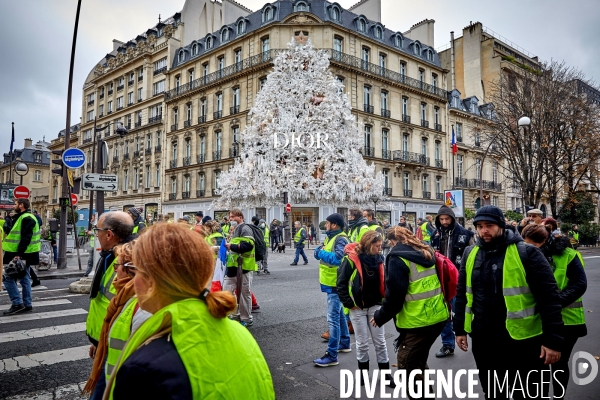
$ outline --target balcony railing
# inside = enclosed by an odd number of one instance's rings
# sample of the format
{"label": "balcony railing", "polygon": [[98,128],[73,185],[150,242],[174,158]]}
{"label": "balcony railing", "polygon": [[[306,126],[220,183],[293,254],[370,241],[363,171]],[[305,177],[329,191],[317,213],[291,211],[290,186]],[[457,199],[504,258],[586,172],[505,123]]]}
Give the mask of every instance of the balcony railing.
{"label": "balcony railing", "polygon": [[152,153],[152,149],[150,148],[146,148],[145,151],[145,155],[151,155]]}
{"label": "balcony railing", "polygon": [[157,145],[156,147],[155,145],[155,153],[161,153],[161,145]]}
{"label": "balcony railing", "polygon": [[502,191],[502,184],[497,182],[484,180],[480,183],[480,179],[475,179],[455,178],[455,185],[458,187],[475,189],[479,189],[481,187],[486,190],[498,191]]}
{"label": "balcony railing", "polygon": [[373,114],[374,112],[374,106],[368,104],[364,104],[364,112]]}
{"label": "balcony railing", "polygon": [[375,156],[375,152],[374,147],[364,147],[360,149],[361,154],[366,157],[373,157]]}
{"label": "balcony railing", "polygon": [[478,147],[480,147],[481,146],[481,142],[478,140],[475,141],[475,146]]}
{"label": "balcony railing", "polygon": [[160,68],[156,70],[155,69],[153,75],[157,75],[166,71],[167,69],[166,65],[165,67]]}
{"label": "balcony railing", "polygon": [[213,119],[218,119],[222,118],[222,111],[217,111],[213,113]]}
{"label": "balcony railing", "polygon": [[436,193],[436,200],[444,200],[444,193]]}
{"label": "balcony railing", "polygon": [[98,118],[101,118],[105,115],[103,113],[99,113]]}
{"label": "balcony railing", "polygon": [[135,128],[141,127],[142,126],[142,122],[141,120],[137,120],[139,121],[135,122]]}
{"label": "balcony railing", "polygon": [[138,103],[143,101],[144,100],[140,97],[140,99],[139,97],[137,101]]}
{"label": "balcony railing", "polygon": [[111,135],[110,129],[108,129],[105,133],[105,137],[110,137]]}
{"label": "balcony railing", "polygon": [[113,111],[112,110],[108,110],[107,112],[107,116],[108,115],[112,114]]}
{"label": "balcony railing", "polygon": [[221,190],[217,188],[213,188],[212,191],[213,196],[220,196],[221,194]]}
{"label": "balcony railing", "polygon": [[186,192],[182,192],[182,199],[189,199],[190,197],[190,192],[188,191]]}
{"label": "balcony railing", "polygon": [[437,159],[435,161],[435,167],[438,168],[443,168],[443,160]]}
{"label": "balcony railing", "polygon": [[175,193],[170,193],[169,196],[169,200],[175,200],[177,198],[177,194]]}
{"label": "balcony railing", "polygon": [[128,102],[127,107],[128,105],[128,107],[133,105],[135,103],[131,102]]}
{"label": "balcony railing", "polygon": [[134,150],[134,154],[133,152],[135,158],[141,157],[140,156],[140,152],[141,151],[137,150],[135,152]]}
{"label": "balcony railing", "polygon": [[114,163],[118,163],[119,161],[119,156],[113,156],[113,161]]}
{"label": "balcony railing", "polygon": [[383,196],[392,196],[392,188],[387,187],[389,188],[384,188],[383,191]]}
{"label": "balcony railing", "polygon": [[171,160],[170,163],[170,168],[176,168],[177,166],[177,160]]}
{"label": "balcony railing", "polygon": [[99,99],[104,99],[104,94],[100,94]]}
{"label": "balcony railing", "polygon": [[403,193],[405,198],[406,197],[412,198],[412,190],[410,190],[404,189]]}
{"label": "balcony railing", "polygon": [[395,161],[402,161],[414,163],[429,166],[430,162],[430,158],[422,154],[421,154],[399,150],[397,150],[392,152],[392,159]]}
{"label": "balcony railing", "polygon": [[152,117],[150,117],[148,121],[149,124],[157,122],[160,122],[162,119],[162,114]]}
{"label": "balcony railing", "polygon": [[123,106],[117,106],[116,110],[118,111],[123,109]]}
{"label": "balcony railing", "polygon": [[381,115],[386,118],[390,118],[391,116],[391,111],[387,109],[381,109]]}
{"label": "balcony railing", "polygon": [[198,117],[198,124],[205,123],[206,121],[206,115],[203,115]]}
{"label": "balcony railing", "polygon": [[460,143],[461,142],[463,141],[462,133],[459,134],[458,132],[456,135],[456,141]]}
{"label": "balcony railing", "polygon": [[205,162],[205,154],[198,154],[197,157],[197,163],[200,164]]}
{"label": "balcony railing", "polygon": [[144,81],[143,80],[143,76],[138,76],[138,82]]}
{"label": "balcony railing", "polygon": [[185,120],[184,123],[184,128],[187,128],[191,126],[192,125],[191,120],[191,119],[189,120]]}
{"label": "balcony railing", "polygon": [[429,121],[425,120],[421,120],[421,127],[429,128],[427,127],[429,127]]}
{"label": "balcony railing", "polygon": [[230,107],[230,115],[232,115],[236,114],[240,112],[240,106],[238,105],[236,106]]}
{"label": "balcony railing", "polygon": [[221,150],[216,150],[218,151],[213,151],[213,161],[216,161],[221,159]]}
{"label": "balcony railing", "polygon": [[128,86],[132,86],[134,84],[134,80],[129,80],[128,82]]}
{"label": "balcony railing", "polygon": [[125,160],[129,159],[130,156],[129,153],[125,153],[124,155],[123,153],[123,159]]}
{"label": "balcony railing", "polygon": [[131,122],[128,122],[125,126],[127,130],[130,130],[131,128]]}
{"label": "balcony railing", "polygon": [[391,159],[391,151],[389,150],[382,150],[382,159],[389,160]]}
{"label": "balcony railing", "polygon": [[124,89],[124,85],[118,85],[117,87],[117,91],[123,90]]}
{"label": "balcony railing", "polygon": [[423,199],[430,199],[431,197],[431,192],[428,192],[424,191],[423,194]]}
{"label": "balcony railing", "polygon": [[92,138],[87,138],[83,139],[83,144],[91,143],[92,142]]}
{"label": "balcony railing", "polygon": [[434,129],[437,131],[441,132],[442,130],[442,125],[437,123],[434,124]]}
{"label": "balcony railing", "polygon": [[107,91],[109,96],[113,94],[113,90],[109,90]]}
{"label": "balcony railing", "polygon": [[403,114],[402,117],[402,121],[406,123],[410,123],[411,121],[411,119],[409,115],[407,115]]}
{"label": "balcony railing", "polygon": [[229,156],[230,158],[239,157],[240,155],[240,146],[238,145],[233,145],[229,150]]}
{"label": "balcony railing", "polygon": [[172,126],[171,124],[171,132],[176,131],[177,129],[177,124],[173,124]]}
{"label": "balcony railing", "polygon": [[94,104],[94,100],[91,100],[87,102],[88,106],[92,106]]}
{"label": "balcony railing", "polygon": [[189,166],[191,163],[191,157],[184,157],[183,160],[183,166]]}
{"label": "balcony railing", "polygon": [[196,197],[204,197],[205,195],[205,190],[197,190],[196,193]]}

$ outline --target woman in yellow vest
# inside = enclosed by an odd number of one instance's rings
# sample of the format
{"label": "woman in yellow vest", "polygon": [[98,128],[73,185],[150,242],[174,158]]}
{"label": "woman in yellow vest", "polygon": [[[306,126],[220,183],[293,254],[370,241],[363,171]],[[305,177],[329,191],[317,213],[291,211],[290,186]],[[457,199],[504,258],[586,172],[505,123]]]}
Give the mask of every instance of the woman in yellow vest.
{"label": "woman in yellow vest", "polygon": [[[436,270],[433,250],[427,245],[415,237],[413,233],[405,228],[397,226],[389,229],[386,234],[387,238],[393,246],[386,259],[385,272],[386,295],[382,305],[371,320],[373,326],[382,326],[394,317],[396,328],[400,335],[397,340],[398,346],[397,360],[399,369],[405,369],[408,377],[411,371],[428,369],[427,362],[430,349],[442,331],[449,316],[449,312],[445,302]],[[423,375],[419,374],[415,380],[423,381]]]}
{"label": "woman in yellow vest", "polygon": [[211,250],[203,238],[195,232],[180,224],[157,224],[147,229],[145,234],[139,237],[133,250],[133,264],[126,264],[126,270],[135,275],[133,279],[136,294],[141,308],[153,314],[129,339],[108,383],[105,398],[112,399],[154,398],[201,399],[274,399],[275,395],[271,376],[266,362],[253,336],[241,324],[224,317],[235,309],[236,301],[230,292],[209,292],[208,288],[213,275],[214,260]]}
{"label": "woman in yellow vest", "polygon": [[562,307],[562,315],[564,326],[563,333],[564,343],[559,361],[551,365],[553,379],[554,399],[564,398],[569,380],[569,361],[573,348],[579,337],[587,336],[587,328],[585,322],[585,312],[583,306],[582,297],[587,288],[587,280],[583,265],[583,260],[580,253],[572,249],[569,237],[563,235],[556,237],[551,236],[552,230],[548,228],[551,224],[548,218],[542,221],[542,225],[528,225],[522,230],[522,235],[525,242],[540,248],[550,263],[558,286],[560,299]]}

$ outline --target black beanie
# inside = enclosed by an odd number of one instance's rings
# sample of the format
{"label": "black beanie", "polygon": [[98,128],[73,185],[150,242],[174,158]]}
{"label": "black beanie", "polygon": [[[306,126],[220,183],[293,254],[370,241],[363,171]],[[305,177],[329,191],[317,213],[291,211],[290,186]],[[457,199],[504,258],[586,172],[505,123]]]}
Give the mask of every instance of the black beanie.
{"label": "black beanie", "polygon": [[338,213],[333,213],[326,218],[326,221],[328,221],[335,224],[342,230],[345,225],[345,223],[343,217]]}
{"label": "black beanie", "polygon": [[487,205],[479,208],[473,221],[474,225],[480,221],[486,221],[491,222],[497,225],[501,228],[505,228],[505,221],[503,213],[500,208],[491,205]]}

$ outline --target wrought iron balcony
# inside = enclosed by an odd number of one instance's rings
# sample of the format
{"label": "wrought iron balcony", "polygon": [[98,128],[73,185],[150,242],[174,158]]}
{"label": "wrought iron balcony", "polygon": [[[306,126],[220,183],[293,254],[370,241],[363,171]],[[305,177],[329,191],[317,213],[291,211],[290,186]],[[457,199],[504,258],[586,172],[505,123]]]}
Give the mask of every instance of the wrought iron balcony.
{"label": "wrought iron balcony", "polygon": [[125,126],[127,130],[130,130],[131,128],[131,124],[129,121]]}
{"label": "wrought iron balcony", "polygon": [[383,196],[392,196],[392,188],[391,188],[388,187],[383,189]]}
{"label": "wrought iron balcony", "polygon": [[109,96],[113,94],[113,90],[108,90],[108,94]]}
{"label": "wrought iron balcony", "polygon": [[111,135],[110,129],[109,131],[108,129],[105,133],[105,137],[110,137]]}
{"label": "wrought iron balcony", "polygon": [[140,152],[141,151],[137,150],[135,152],[134,150],[134,154],[133,152],[135,158],[141,157],[140,156]]}
{"label": "wrought iron balcony", "polygon": [[431,192],[424,191],[423,194],[423,199],[430,199],[431,197]]}
{"label": "wrought iron balcony", "polygon": [[113,163],[118,163],[119,161],[119,156],[113,156]]}
{"label": "wrought iron balcony", "polygon": [[177,198],[177,194],[175,193],[170,193],[169,196],[169,200],[175,200]]}
{"label": "wrought iron balcony", "polygon": [[429,121],[425,120],[422,119],[421,122],[421,126],[427,128],[429,127]]}
{"label": "wrought iron balcony", "polygon": [[172,126],[171,124],[171,132],[176,131],[177,129],[177,124],[173,124]]}
{"label": "wrought iron balcony", "polygon": [[444,200],[444,193],[436,193],[436,200]]}
{"label": "wrought iron balcony", "polygon": [[364,112],[365,112],[373,114],[374,112],[374,106],[373,106],[369,104],[364,104]]}
{"label": "wrought iron balcony", "polygon": [[105,114],[101,113],[98,115],[98,118],[102,118],[104,115]]}
{"label": "wrought iron balcony", "polygon": [[118,111],[123,109],[125,107],[121,106],[117,106],[116,110]]}
{"label": "wrought iron balcony", "polygon": [[217,111],[213,113],[213,119],[218,119],[222,118],[222,111]]}
{"label": "wrought iron balcony", "polygon": [[155,145],[155,153],[161,153],[161,145],[157,145],[156,147]]}
{"label": "wrought iron balcony", "polygon": [[177,166],[177,160],[171,160],[170,163],[170,168],[176,168]]}
{"label": "wrought iron balcony", "polygon": [[411,121],[411,119],[409,115],[407,115],[403,114],[402,117],[402,121],[406,123],[410,123]]}
{"label": "wrought iron balcony", "polygon": [[187,128],[191,126],[192,125],[191,120],[191,119],[189,120],[185,120],[184,123],[184,128]]}
{"label": "wrought iron balcony", "polygon": [[389,160],[391,159],[391,151],[389,150],[382,150],[382,159]]}
{"label": "wrought iron balcony", "polygon": [[139,121],[135,122],[135,128],[141,127],[142,126],[142,122],[141,120],[137,120]]}
{"label": "wrought iron balcony", "polygon": [[87,138],[83,139],[83,144],[91,143],[92,142],[92,138]]}
{"label": "wrought iron balcony", "polygon": [[203,115],[198,117],[198,124],[205,123],[206,121],[206,115]]}
{"label": "wrought iron balcony", "polygon": [[124,89],[124,85],[118,85],[117,87],[117,91],[123,90]]}
{"label": "wrought iron balcony", "polygon": [[183,160],[183,166],[189,166],[191,163],[191,157],[184,157]]}
{"label": "wrought iron balcony", "polygon": [[124,153],[123,155],[123,159],[125,160],[129,159],[130,154],[128,153]]}
{"label": "wrought iron balcony", "polygon": [[131,102],[128,102],[127,107],[128,105],[128,107],[133,105],[135,103]]}
{"label": "wrought iron balcony", "polygon": [[221,190],[217,188],[213,188],[212,191],[213,196],[220,196],[221,194]]}
{"label": "wrought iron balcony", "polygon": [[229,150],[229,156],[230,158],[239,157],[241,152],[239,144],[234,144]]}
{"label": "wrought iron balcony", "polygon": [[387,109],[381,109],[381,115],[386,118],[390,118],[391,116],[391,111]]}
{"label": "wrought iron balcony", "polygon": [[455,178],[455,186],[464,188],[477,189],[481,188],[485,190],[502,191],[502,184],[497,182],[484,180],[480,182],[480,179],[475,179]]}
{"label": "wrought iron balcony", "polygon": [[90,106],[92,106],[94,104],[94,100],[89,100],[91,101],[88,101],[87,105]]}
{"label": "wrought iron balcony", "polygon": [[462,133],[457,133],[456,136],[456,141],[459,142],[463,142],[463,140]]}
{"label": "wrought iron balcony", "polygon": [[140,99],[139,97],[137,101],[138,103],[143,101],[144,100],[140,97]]}
{"label": "wrought iron balcony", "polygon": [[144,81],[143,80],[143,76],[138,76],[138,82]]}
{"label": "wrought iron balcony", "polygon": [[480,140],[476,140],[475,142],[475,146],[478,147],[482,146],[481,145],[481,144]]}
{"label": "wrought iron balcony", "polygon": [[152,149],[150,148],[146,148],[145,151],[145,155],[151,155],[152,153]]}
{"label": "wrought iron balcony", "polygon": [[167,69],[166,65],[165,67],[160,68],[156,70],[155,69],[153,75],[157,75],[166,71]]}
{"label": "wrought iron balcony", "polygon": [[360,152],[363,156],[368,157],[373,157],[375,156],[375,152],[374,147],[364,147],[360,149]]}
{"label": "wrought iron balcony", "polygon": [[205,190],[197,190],[196,193],[196,197],[204,197],[205,195]]}
{"label": "wrought iron balcony", "polygon": [[437,123],[434,124],[434,129],[437,131],[441,132],[442,130],[442,125]]}
{"label": "wrought iron balcony", "polygon": [[132,86],[134,84],[134,80],[129,80],[128,82],[128,86]]}
{"label": "wrought iron balcony", "polygon": [[236,106],[230,107],[230,115],[232,115],[236,114],[240,112],[240,106],[238,105]]}
{"label": "wrought iron balcony", "polygon": [[422,154],[421,154],[399,150],[397,150],[392,152],[392,159],[395,161],[402,161],[414,163],[429,166],[430,158]]}
{"label": "wrought iron balcony", "polygon": [[107,115],[113,114],[112,113],[113,111],[112,110],[108,110]]}
{"label": "wrought iron balcony", "polygon": [[216,150],[218,151],[213,151],[213,161],[216,161],[221,159],[221,150]]}
{"label": "wrought iron balcony", "polygon": [[437,159],[435,161],[435,167],[438,168],[443,168],[443,160]]}
{"label": "wrought iron balcony", "polygon": [[405,198],[406,197],[412,198],[412,190],[410,190],[404,189],[403,193]]}
{"label": "wrought iron balcony", "polygon": [[190,197],[190,192],[188,191],[186,192],[182,192],[182,199],[189,199]]}
{"label": "wrought iron balcony", "polygon": [[197,163],[200,164],[205,162],[205,154],[198,154],[197,157]]}
{"label": "wrought iron balcony", "polygon": [[100,94],[99,97],[99,99],[104,99],[104,94]]}
{"label": "wrought iron balcony", "polygon": [[162,114],[152,117],[150,117],[148,121],[149,124],[157,122],[160,122],[162,119]]}

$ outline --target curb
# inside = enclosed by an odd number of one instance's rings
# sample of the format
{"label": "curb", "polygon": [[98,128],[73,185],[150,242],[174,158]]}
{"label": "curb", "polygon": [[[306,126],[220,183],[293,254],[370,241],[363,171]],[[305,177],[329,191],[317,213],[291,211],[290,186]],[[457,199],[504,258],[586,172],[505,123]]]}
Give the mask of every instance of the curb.
{"label": "curb", "polygon": [[63,279],[78,278],[83,277],[85,271],[81,271],[77,270],[78,271],[72,271],[67,272],[67,271],[60,273],[54,273],[46,275],[43,275],[38,272],[38,276],[40,280],[46,280]]}

